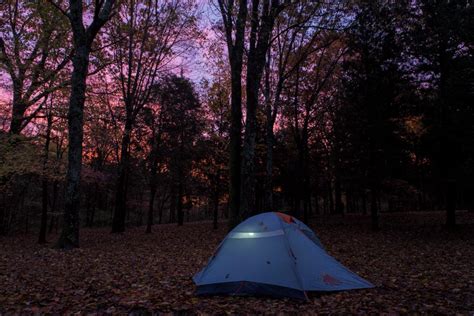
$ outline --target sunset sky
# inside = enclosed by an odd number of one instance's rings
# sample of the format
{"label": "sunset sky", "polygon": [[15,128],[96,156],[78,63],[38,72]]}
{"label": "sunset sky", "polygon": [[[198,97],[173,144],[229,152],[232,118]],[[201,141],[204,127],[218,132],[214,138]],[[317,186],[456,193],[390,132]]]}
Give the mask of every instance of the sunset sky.
{"label": "sunset sky", "polygon": [[[198,0],[196,5],[200,18],[198,22],[204,38],[202,41],[196,42],[195,48],[185,56],[176,58],[177,64],[182,65],[177,67],[172,71],[179,74],[183,70],[183,74],[197,84],[199,84],[202,79],[211,79],[208,67],[206,63],[205,53],[209,46],[210,45],[215,45],[216,41],[216,35],[211,26],[218,21],[220,17],[212,0]],[[10,80],[4,73],[0,78],[0,102],[11,102],[12,95],[11,94]]]}

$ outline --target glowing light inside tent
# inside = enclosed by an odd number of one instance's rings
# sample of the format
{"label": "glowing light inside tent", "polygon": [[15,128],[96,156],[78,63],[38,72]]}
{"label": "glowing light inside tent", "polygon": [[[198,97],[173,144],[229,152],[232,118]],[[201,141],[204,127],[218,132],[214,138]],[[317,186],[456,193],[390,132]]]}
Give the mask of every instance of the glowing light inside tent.
{"label": "glowing light inside tent", "polygon": [[276,236],[285,234],[283,233],[285,232],[281,229],[278,230],[262,232],[233,232],[229,233],[228,238],[242,239],[255,238],[263,238]]}

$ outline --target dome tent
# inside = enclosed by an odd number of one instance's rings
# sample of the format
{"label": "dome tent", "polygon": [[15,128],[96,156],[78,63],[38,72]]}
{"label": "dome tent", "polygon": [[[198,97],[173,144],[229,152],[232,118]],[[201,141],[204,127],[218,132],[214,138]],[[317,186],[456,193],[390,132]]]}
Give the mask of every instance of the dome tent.
{"label": "dome tent", "polygon": [[196,294],[266,295],[277,297],[289,297],[301,299],[307,299],[306,291],[336,291],[356,289],[371,288],[372,284],[347,269],[327,253],[312,230],[300,221],[286,214],[270,212],[260,214],[247,219],[231,231],[224,239],[218,247],[215,253],[204,268],[195,275],[193,279],[197,286]]}

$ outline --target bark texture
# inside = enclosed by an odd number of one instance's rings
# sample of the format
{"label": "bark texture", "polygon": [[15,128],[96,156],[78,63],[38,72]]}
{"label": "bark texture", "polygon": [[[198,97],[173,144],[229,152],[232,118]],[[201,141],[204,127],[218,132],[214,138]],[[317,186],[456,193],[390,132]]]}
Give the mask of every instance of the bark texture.
{"label": "bark texture", "polygon": [[270,40],[274,24],[276,18],[283,8],[279,1],[264,0],[260,9],[260,0],[253,0],[252,3],[249,48],[247,63],[246,94],[247,99],[244,141],[242,153],[242,162],[241,171],[242,175],[241,186],[240,206],[241,218],[244,219],[256,213],[256,196],[255,191],[256,187],[255,166],[255,152],[257,125],[257,110],[259,106],[259,98],[260,86],[264,68],[266,64],[266,57],[270,44]]}
{"label": "bark texture", "polygon": [[[242,121],[242,75],[244,44],[245,30],[245,26],[247,19],[247,0],[239,0],[237,9],[234,6],[234,1],[218,0],[219,9],[223,19],[231,73],[231,111],[229,171],[229,230],[235,227],[241,221],[240,214],[241,176],[241,143]],[[234,24],[233,10],[238,11],[235,23]]]}
{"label": "bark texture", "polygon": [[74,56],[73,57],[73,70],[71,78],[71,90],[68,111],[68,134],[69,140],[68,161],[68,165],[66,177],[66,185],[63,227],[57,245],[59,248],[68,249],[79,247],[79,232],[80,220],[79,216],[80,204],[80,191],[82,160],[83,122],[86,85],[89,63],[89,57],[92,44],[97,34],[101,28],[110,18],[115,0],[107,0],[100,2],[96,2],[95,14],[89,27],[85,28],[83,22],[83,10],[82,1],[78,0],[69,0],[69,13],[64,12],[69,19],[73,33]]}
{"label": "bark texture", "polygon": [[[42,210],[39,236],[38,243],[42,244],[46,242],[47,220],[48,204],[48,182],[47,175],[43,173],[42,188]],[[50,113],[47,118],[47,128],[45,138],[44,154],[43,169],[44,173],[46,172],[49,155],[49,147],[51,138],[52,120],[52,116]]]}

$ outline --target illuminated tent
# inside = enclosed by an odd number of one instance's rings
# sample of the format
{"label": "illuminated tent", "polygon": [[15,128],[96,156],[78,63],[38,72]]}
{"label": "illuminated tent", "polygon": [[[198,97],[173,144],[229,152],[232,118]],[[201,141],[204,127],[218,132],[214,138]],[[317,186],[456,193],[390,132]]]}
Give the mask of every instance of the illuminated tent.
{"label": "illuminated tent", "polygon": [[288,297],[306,299],[306,291],[334,291],[371,288],[372,284],[347,269],[326,252],[313,231],[300,221],[286,214],[269,212],[257,215],[250,218],[243,222],[230,232],[221,243],[213,256],[203,270],[196,274],[193,279],[197,286],[197,294],[264,295],[279,297]]}

